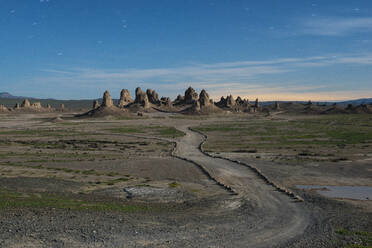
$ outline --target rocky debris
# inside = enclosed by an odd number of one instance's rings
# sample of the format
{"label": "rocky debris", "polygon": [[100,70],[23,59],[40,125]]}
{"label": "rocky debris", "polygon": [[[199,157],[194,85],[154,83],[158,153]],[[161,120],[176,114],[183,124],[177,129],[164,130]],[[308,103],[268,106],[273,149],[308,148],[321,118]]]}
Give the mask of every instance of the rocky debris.
{"label": "rocky debris", "polygon": [[32,108],[41,109],[42,107],[40,102],[36,102],[31,105]]}
{"label": "rocky debris", "polygon": [[147,89],[146,94],[150,103],[154,104],[158,104],[160,103],[158,94],[155,90],[149,89]]}
{"label": "rocky debris", "polygon": [[[328,107],[326,106],[318,109],[323,110],[319,113],[322,114],[372,114],[372,107],[371,105],[363,104],[357,105],[355,106],[351,104],[349,104],[345,107],[341,105],[334,104],[330,107]],[[318,113],[312,113],[315,114],[320,114]],[[323,109],[326,108],[325,110]]]}
{"label": "rocky debris", "polygon": [[21,107],[23,108],[27,108],[31,107],[30,101],[27,99],[26,99],[22,102]]}
{"label": "rocky debris", "polygon": [[118,106],[120,107],[124,107],[133,102],[133,100],[129,91],[130,90],[124,89],[121,91],[120,98]]}
{"label": "rocky debris", "polygon": [[325,110],[320,113],[321,114],[347,114],[350,112],[348,111],[347,111],[344,107],[336,105],[333,105],[332,107]]}
{"label": "rocky debris", "polygon": [[53,109],[52,108],[50,104],[47,104],[47,109],[49,110]]}
{"label": "rocky debris", "polygon": [[100,107],[100,105],[98,101],[99,100],[94,100],[93,103],[93,109],[98,109],[96,108]]}
{"label": "rocky debris", "polygon": [[141,112],[139,112],[138,111],[137,116],[141,116],[141,117],[145,115]]}
{"label": "rocky debris", "polygon": [[348,113],[355,114],[364,114],[362,113],[372,114],[372,107],[366,104],[362,104],[355,106],[349,104],[347,108],[345,109]]}
{"label": "rocky debris", "polygon": [[187,104],[193,104],[195,103],[193,102],[198,100],[198,95],[196,91],[190,86],[185,92],[184,101]]}
{"label": "rocky debris", "polygon": [[20,104],[18,103],[16,103],[14,107],[14,109],[17,109],[15,110],[20,109]]}
{"label": "rocky debris", "polygon": [[59,116],[51,120],[51,122],[55,122],[56,123],[65,121]]}
{"label": "rocky debris", "polygon": [[109,92],[106,90],[104,93],[103,97],[102,106],[103,107],[111,107],[113,106],[113,102]]}
{"label": "rocky debris", "polygon": [[[206,106],[210,106],[211,104],[208,93],[203,89],[200,93],[199,98],[200,106],[202,107]],[[213,105],[213,100],[212,103]]]}

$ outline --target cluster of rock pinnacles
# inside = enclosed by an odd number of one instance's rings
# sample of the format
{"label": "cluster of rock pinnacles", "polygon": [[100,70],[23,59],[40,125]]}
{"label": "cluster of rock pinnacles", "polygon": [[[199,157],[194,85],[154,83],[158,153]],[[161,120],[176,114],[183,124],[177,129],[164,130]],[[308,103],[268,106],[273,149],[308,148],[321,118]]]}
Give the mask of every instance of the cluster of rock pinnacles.
{"label": "cluster of rock pinnacles", "polygon": [[[154,90],[148,88],[145,92],[138,86],[135,91],[135,98],[133,99],[129,90],[123,89],[120,94],[120,98],[117,104],[115,104],[108,91],[105,91],[101,103],[97,100],[93,100],[93,111],[96,110],[110,109],[112,111],[117,111],[121,110],[133,112],[137,112],[142,109],[144,111],[153,109],[161,111],[167,111],[189,113],[199,112],[208,113],[217,112],[223,110],[228,110],[238,112],[256,112],[259,108],[259,103],[257,98],[253,105],[246,99],[239,97],[235,99],[230,95],[226,97],[221,97],[220,102],[215,102],[210,98],[208,93],[204,89],[198,94],[191,86],[186,90],[183,96],[179,94],[173,102],[169,97],[159,97],[158,93]],[[49,104],[44,108],[39,101],[32,104],[26,98],[21,104],[17,103],[13,108],[8,108],[3,105],[0,105],[0,111],[27,111],[27,110],[40,112],[47,111],[64,111],[66,107],[62,103],[59,108],[54,108]],[[277,103],[276,108],[279,109],[279,104]]]}
{"label": "cluster of rock pinnacles", "polygon": [[189,105],[190,107],[186,110],[193,111],[209,110],[211,111],[215,110],[228,109],[245,112],[256,112],[259,108],[259,103],[257,98],[254,104],[251,104],[248,99],[243,99],[239,96],[236,100],[230,95],[225,98],[222,96],[220,101],[215,103],[209,96],[209,94],[203,89],[199,94],[191,87],[188,88],[183,95],[178,95],[176,99],[172,102],[169,97],[161,97],[159,100],[159,95],[155,90],[147,89],[145,93],[140,87],[137,87],[135,91],[135,97],[134,101],[128,89],[123,89],[120,94],[120,98],[118,104],[115,106],[111,97],[110,93],[106,90],[103,95],[102,103],[100,105],[97,99],[93,103],[93,109],[104,108],[118,108],[125,109],[133,105],[141,106],[144,109],[155,108],[175,109],[180,106],[184,106]]}
{"label": "cluster of rock pinnacles", "polygon": [[64,104],[61,104],[59,109],[55,108],[51,108],[53,107],[49,104],[46,105],[46,107],[43,107],[40,102],[35,102],[31,104],[29,100],[25,98],[21,104],[17,103],[15,105],[13,108],[7,108],[6,106],[2,105],[0,105],[0,111],[20,111],[25,110],[25,111],[29,110],[41,112],[46,111],[64,111],[65,109],[65,108]]}

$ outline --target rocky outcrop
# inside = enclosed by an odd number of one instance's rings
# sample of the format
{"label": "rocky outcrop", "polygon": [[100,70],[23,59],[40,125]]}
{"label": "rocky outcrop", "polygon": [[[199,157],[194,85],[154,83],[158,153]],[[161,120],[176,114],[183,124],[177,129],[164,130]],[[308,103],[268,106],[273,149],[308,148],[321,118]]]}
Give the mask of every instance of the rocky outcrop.
{"label": "rocky outcrop", "polygon": [[37,109],[41,109],[42,107],[40,102],[36,102],[32,104],[31,107]]}
{"label": "rocky outcrop", "polygon": [[275,109],[276,110],[280,110],[280,106],[279,102],[275,102],[274,110]]}
{"label": "rocky outcrop", "polygon": [[215,105],[212,99],[209,98],[209,94],[203,89],[200,93],[198,97],[198,100],[194,100],[192,103],[192,106],[185,109],[181,111],[181,113],[188,114],[208,115],[211,114],[216,113],[220,113],[222,110]]}
{"label": "rocky outcrop", "polygon": [[93,109],[85,113],[81,114],[75,115],[75,117],[82,118],[89,117],[93,117],[97,118],[101,117],[118,116],[122,116],[126,115],[128,111],[125,109],[115,106],[109,92],[106,90],[103,95],[103,99],[101,104],[101,106],[97,100],[93,102]]}
{"label": "rocky outcrop", "polygon": [[158,94],[155,90],[149,89],[147,89],[146,94],[150,103],[155,104],[156,104],[156,105],[160,103]]}
{"label": "rocky outcrop", "polygon": [[136,90],[136,95],[134,103],[139,104],[145,108],[149,108],[151,106],[148,98],[147,93],[143,92],[141,88],[139,87],[137,87]]}
{"label": "rocky outcrop", "polygon": [[120,97],[119,104],[118,102],[118,107],[124,107],[133,102],[133,100],[129,91],[130,90],[124,89],[121,92]]}
{"label": "rocky outcrop", "polygon": [[165,105],[167,107],[172,107],[172,102],[170,98],[168,97],[162,97],[160,101],[162,105]]}
{"label": "rocky outcrop", "polygon": [[227,95],[226,101],[226,105],[227,107],[231,107],[235,105],[236,103],[236,102],[233,97],[234,96],[230,95],[228,97]]}
{"label": "rocky outcrop", "polygon": [[0,112],[8,112],[9,110],[7,107],[1,104],[0,107]]}
{"label": "rocky outcrop", "polygon": [[151,107],[151,105],[148,99],[147,95],[146,94],[143,102],[143,107],[146,109]]}
{"label": "rocky outcrop", "polygon": [[20,113],[24,113],[33,112],[31,113],[38,112],[44,112],[51,111],[52,109],[49,103],[47,106],[47,108],[42,107],[41,103],[39,102],[35,102],[31,104],[29,100],[27,99],[25,99],[21,104],[17,103],[16,104],[13,109]]}
{"label": "rocky outcrop", "polygon": [[217,106],[223,109],[226,109],[233,112],[251,112],[253,109],[248,99],[243,99],[242,97],[238,96],[235,101],[234,96],[230,95],[226,97],[227,98],[221,97],[220,101],[216,103],[216,107]]}
{"label": "rocky outcrop", "polygon": [[258,98],[256,98],[254,106],[255,108],[259,108],[259,102]]}
{"label": "rocky outcrop", "polygon": [[185,97],[179,94],[175,100],[175,102],[183,102],[185,99]]}
{"label": "rocky outcrop", "polygon": [[21,107],[23,108],[27,108],[31,107],[30,101],[27,99],[26,99],[22,102]]}
{"label": "rocky outcrop", "polygon": [[141,104],[145,101],[145,98],[147,98],[147,94],[143,92],[141,88],[139,87],[137,87],[135,91],[135,95],[136,94],[134,103]]}
{"label": "rocky outcrop", "polygon": [[102,106],[103,107],[111,107],[113,106],[113,102],[109,92],[106,90],[104,93],[103,97]]}
{"label": "rocky outcrop", "polygon": [[[211,104],[209,97],[209,94],[203,89],[200,93],[199,97],[200,107],[208,106],[212,105]],[[212,103],[213,105],[213,100]]]}
{"label": "rocky outcrop", "polygon": [[198,112],[201,110],[201,106],[199,101],[195,100],[193,103],[192,108],[193,111]]}
{"label": "rocky outcrop", "polygon": [[235,101],[236,104],[239,105],[243,105],[245,102],[239,95]]}
{"label": "rocky outcrop", "polygon": [[259,102],[257,97],[253,106],[253,112],[257,112],[259,109]]}
{"label": "rocky outcrop", "polygon": [[230,108],[236,105],[236,101],[234,99],[232,95],[227,96],[226,98],[222,97],[221,98],[219,102],[218,101],[217,106],[221,107],[222,108]]}
{"label": "rocky outcrop", "polygon": [[187,104],[193,104],[195,100],[196,102],[198,99],[198,95],[196,91],[191,87],[190,87],[185,91],[184,102]]}
{"label": "rocky outcrop", "polygon": [[98,101],[99,100],[94,100],[93,103],[93,109],[97,109],[100,105]]}
{"label": "rocky outcrop", "polygon": [[203,107],[210,106],[214,106],[213,98],[212,100],[211,98],[210,100],[209,95],[204,89],[200,92],[199,96],[199,100],[198,101],[200,102],[200,106]]}

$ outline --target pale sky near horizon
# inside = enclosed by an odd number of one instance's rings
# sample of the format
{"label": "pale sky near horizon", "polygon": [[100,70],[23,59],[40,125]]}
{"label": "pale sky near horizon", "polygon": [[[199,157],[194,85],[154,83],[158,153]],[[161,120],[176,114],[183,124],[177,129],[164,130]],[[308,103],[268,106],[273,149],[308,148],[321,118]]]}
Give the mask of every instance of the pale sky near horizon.
{"label": "pale sky near horizon", "polygon": [[199,91],[204,88],[215,99],[228,94],[263,100],[341,100],[372,97],[372,0],[320,0],[308,1],[288,0],[284,1],[270,0],[251,1],[239,0],[88,0],[0,0],[0,92],[5,91],[15,95],[43,98],[70,99],[84,99],[99,98],[107,88],[114,98],[118,98],[121,89],[126,88],[133,93],[137,86],[154,89],[161,95],[174,97],[184,92],[189,84]]}

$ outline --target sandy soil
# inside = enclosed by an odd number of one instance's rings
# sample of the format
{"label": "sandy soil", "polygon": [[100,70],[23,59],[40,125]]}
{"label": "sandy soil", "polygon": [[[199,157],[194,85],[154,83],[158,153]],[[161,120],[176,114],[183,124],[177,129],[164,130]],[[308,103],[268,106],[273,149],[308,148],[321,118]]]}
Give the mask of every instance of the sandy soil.
{"label": "sandy soil", "polygon": [[[0,115],[0,197],[5,204],[0,204],[0,247],[342,247],[351,242],[366,244],[359,240],[355,241],[360,236],[335,232],[341,228],[356,231],[371,231],[372,226],[369,205],[355,201],[341,201],[324,198],[312,192],[297,191],[306,200],[300,203],[266,183],[248,167],[222,159],[208,157],[198,149],[204,137],[198,133],[190,131],[188,127],[219,122],[226,116],[216,118],[190,117],[160,113],[156,113],[140,118],[119,120],[114,118],[78,120],[70,119],[71,115],[65,114],[62,122],[53,122],[54,114],[35,115]],[[341,164],[337,168],[331,162],[329,166],[314,166],[304,163],[295,168],[290,164],[286,165],[252,158],[249,153],[219,153],[225,157],[236,158],[259,167],[266,176],[292,189],[294,184],[306,184],[310,178],[318,183],[328,179],[335,184],[364,180],[368,181],[368,164]],[[185,136],[163,127],[174,127],[183,132]],[[178,158],[171,155],[174,148],[173,141],[178,144],[174,153]]]}

